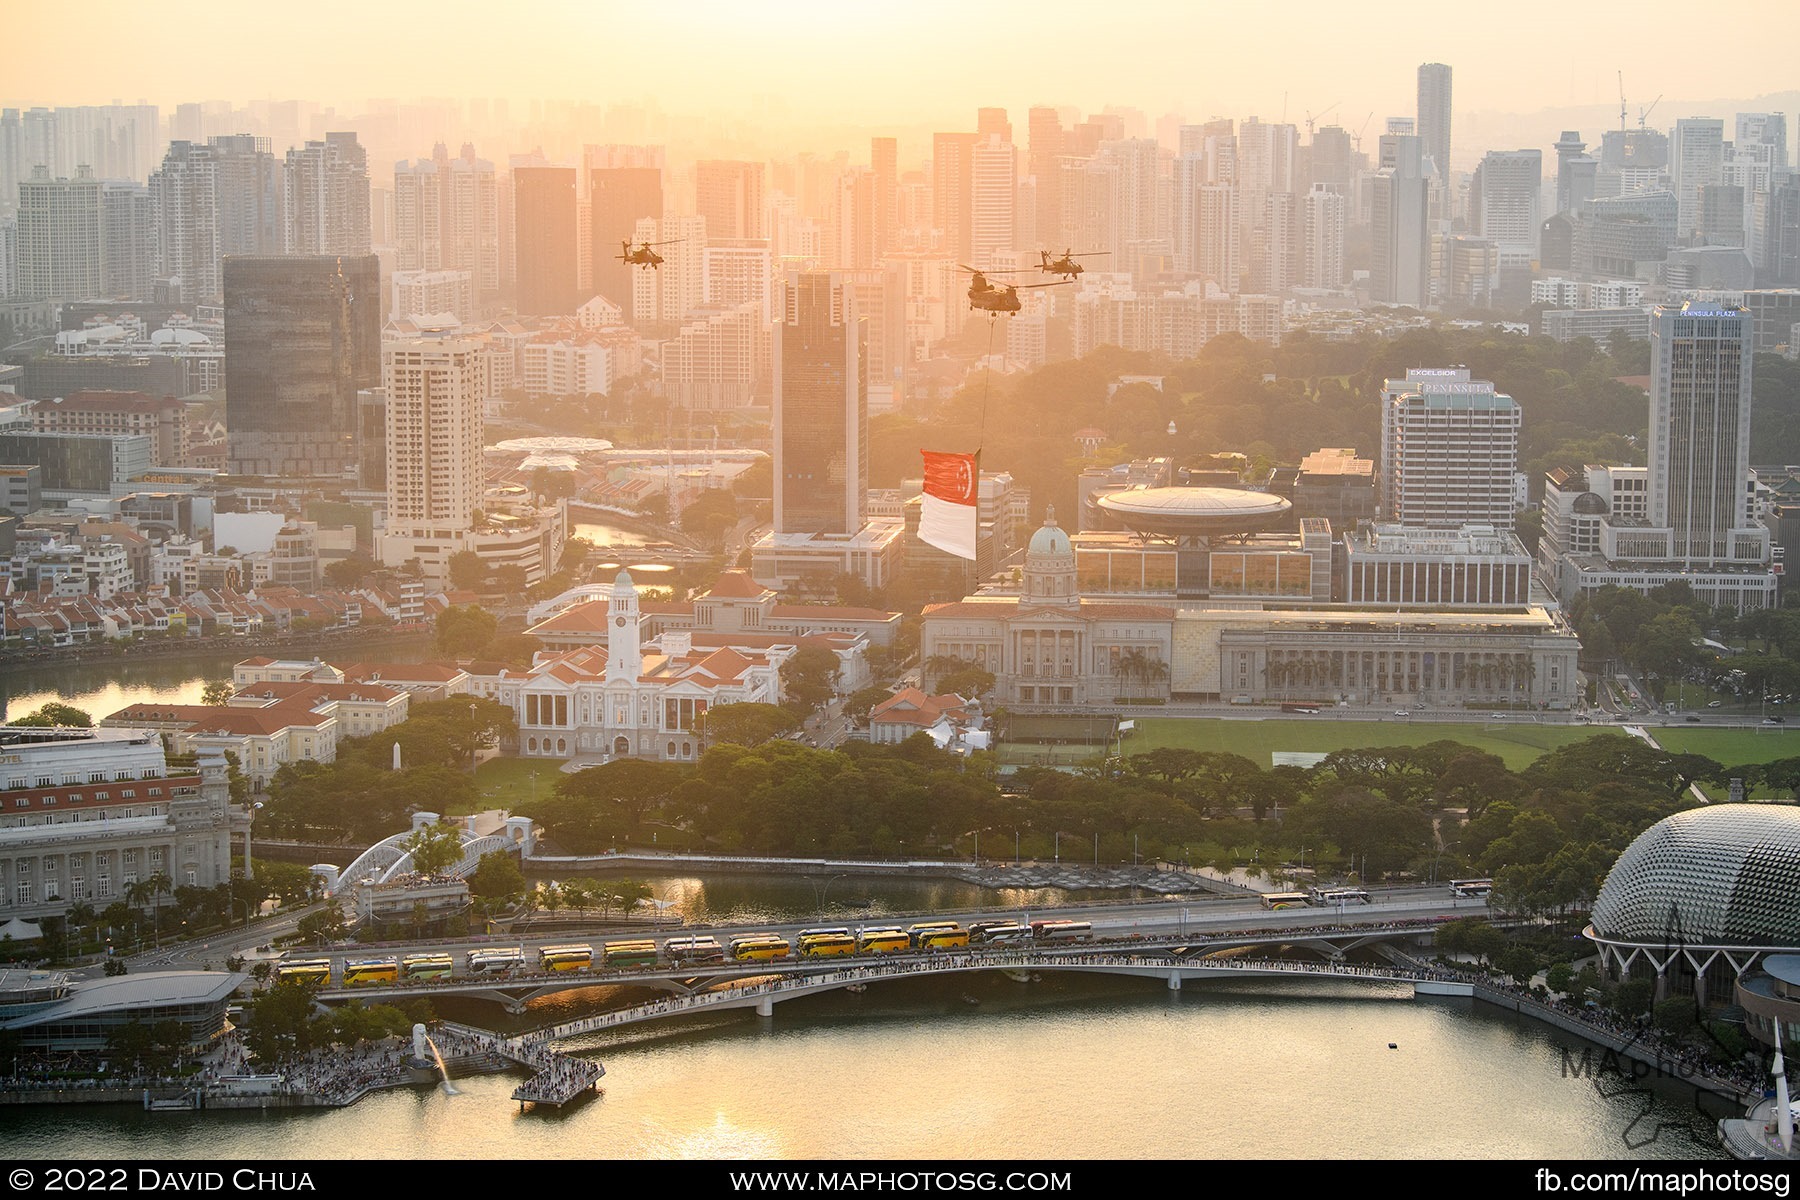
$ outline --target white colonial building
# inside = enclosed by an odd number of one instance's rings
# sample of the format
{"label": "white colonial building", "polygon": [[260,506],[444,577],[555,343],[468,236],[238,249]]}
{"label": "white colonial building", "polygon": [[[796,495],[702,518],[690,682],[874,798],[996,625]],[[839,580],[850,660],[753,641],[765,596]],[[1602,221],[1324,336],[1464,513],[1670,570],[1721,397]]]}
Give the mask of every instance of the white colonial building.
{"label": "white colonial building", "polygon": [[750,648],[727,645],[698,646],[691,632],[668,630],[653,639],[644,639],[644,618],[630,573],[621,570],[605,603],[608,623],[603,642],[544,656],[524,672],[507,668],[471,677],[471,691],[506,704],[516,715],[521,755],[598,762],[627,758],[693,762],[705,748],[698,719],[714,706],[738,703],[779,703],[782,697],[779,667],[798,648],[799,640],[750,639],[764,643]]}
{"label": "white colonial building", "polygon": [[929,606],[923,612],[921,653],[924,659],[955,658],[994,674],[996,702],[1014,708],[1109,706],[1122,698],[1167,699],[1175,608],[1157,605],[1085,600],[1077,593],[1076,557],[1068,535],[1058,526],[1052,510],[1047,510],[1044,525],[1034,534],[1027,549],[1020,595],[976,595],[959,602]]}

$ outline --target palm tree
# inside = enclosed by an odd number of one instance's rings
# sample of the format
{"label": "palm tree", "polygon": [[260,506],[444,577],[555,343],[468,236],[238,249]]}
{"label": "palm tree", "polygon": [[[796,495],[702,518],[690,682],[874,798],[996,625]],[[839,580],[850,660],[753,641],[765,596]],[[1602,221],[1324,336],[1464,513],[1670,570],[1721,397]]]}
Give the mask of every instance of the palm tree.
{"label": "palm tree", "polygon": [[[71,906],[64,919],[73,931],[91,925],[96,915],[93,906],[83,901],[78,901]],[[70,941],[79,947],[79,941],[72,937]]]}
{"label": "palm tree", "polygon": [[152,905],[152,921],[156,944],[160,945],[160,896],[172,892],[172,881],[165,872],[157,871],[142,881],[129,885],[127,889],[127,899],[134,906],[141,906],[147,902]]}

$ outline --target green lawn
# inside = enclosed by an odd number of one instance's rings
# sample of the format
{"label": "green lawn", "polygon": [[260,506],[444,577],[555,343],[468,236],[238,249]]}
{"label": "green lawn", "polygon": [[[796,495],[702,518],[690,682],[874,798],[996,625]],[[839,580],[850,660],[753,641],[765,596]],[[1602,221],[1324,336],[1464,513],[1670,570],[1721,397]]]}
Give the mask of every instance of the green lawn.
{"label": "green lawn", "polygon": [[1416,745],[1450,739],[1500,756],[1513,771],[1523,769],[1546,751],[1585,739],[1599,730],[1589,726],[1537,725],[1521,716],[1502,721],[1447,723],[1395,719],[1388,721],[1344,721],[1303,717],[1246,721],[1199,718],[1139,718],[1137,731],[1124,740],[1124,752],[1128,755],[1166,746],[1209,751],[1229,751],[1246,756],[1267,769],[1274,751],[1325,753],[1341,750],[1397,745]]}
{"label": "green lawn", "polygon": [[[535,795],[541,798],[549,795],[563,776],[560,761],[502,757],[486,761],[476,769],[475,776],[479,794],[478,810],[511,809],[533,797],[535,779]],[[450,815],[463,815],[453,811]]]}
{"label": "green lawn", "polygon": [[1751,728],[1656,728],[1650,731],[1659,744],[1677,752],[1703,754],[1728,767],[1800,756],[1800,730],[1789,726],[1771,727],[1758,726]]}

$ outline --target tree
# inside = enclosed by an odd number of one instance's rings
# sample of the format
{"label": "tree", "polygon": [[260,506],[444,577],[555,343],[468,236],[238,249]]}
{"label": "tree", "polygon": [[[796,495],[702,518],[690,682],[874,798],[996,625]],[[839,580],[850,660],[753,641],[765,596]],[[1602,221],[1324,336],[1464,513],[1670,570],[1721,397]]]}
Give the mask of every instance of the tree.
{"label": "tree", "polygon": [[343,913],[334,903],[300,920],[295,930],[307,944],[321,945],[341,940],[348,926]]}
{"label": "tree", "polygon": [[411,855],[413,870],[422,875],[435,876],[443,874],[460,862],[463,854],[461,832],[455,825],[442,822],[418,829],[400,844]]}
{"label": "tree", "polygon": [[780,672],[784,693],[793,704],[809,714],[828,702],[833,694],[839,670],[837,655],[831,650],[818,646],[802,646],[781,665]]}
{"label": "tree", "polygon": [[323,573],[325,582],[332,588],[347,590],[358,587],[367,577],[380,569],[374,561],[365,556],[358,554],[325,565]]}
{"label": "tree", "polygon": [[737,500],[731,491],[722,488],[705,490],[683,510],[680,520],[680,529],[705,545],[717,548],[722,545],[725,535],[736,525],[739,516]]}
{"label": "tree", "polygon": [[133,905],[141,908],[147,902],[152,906],[152,922],[153,930],[160,934],[160,897],[172,891],[172,883],[169,876],[160,870],[145,879],[128,886],[126,890],[127,900]]}
{"label": "tree", "polygon": [[491,578],[493,588],[500,593],[511,596],[521,595],[528,586],[528,576],[525,568],[516,564],[505,564],[493,570]]}
{"label": "tree", "polygon": [[942,676],[938,681],[939,693],[952,693],[970,699],[978,698],[991,690],[995,683],[995,675],[983,668],[971,665],[956,670]]}
{"label": "tree", "polygon": [[11,726],[32,727],[69,727],[90,728],[94,725],[91,715],[81,709],[59,702],[47,702],[29,714],[10,722]]}
{"label": "tree", "polygon": [[558,843],[578,852],[603,851],[636,835],[650,809],[665,804],[686,776],[685,769],[674,764],[637,759],[619,759],[601,766],[588,768],[559,780],[554,795],[529,806],[529,812]]}
{"label": "tree", "polygon": [[447,561],[446,567],[450,583],[453,587],[464,590],[479,590],[488,575],[486,565],[478,554],[473,551],[464,550],[452,554]]}
{"label": "tree", "polygon": [[699,719],[704,740],[709,744],[733,743],[746,746],[758,745],[793,729],[800,723],[793,714],[775,705],[745,702],[711,707]]}
{"label": "tree", "polygon": [[235,690],[231,680],[219,679],[207,682],[202,692],[201,703],[207,706],[227,706]]}
{"label": "tree", "polygon": [[265,860],[256,865],[254,884],[262,899],[275,898],[283,905],[303,905],[317,899],[322,890],[321,881],[306,867],[296,864]]}
{"label": "tree", "polygon": [[471,894],[477,898],[497,903],[514,901],[525,892],[526,883],[517,858],[510,850],[495,850],[483,855],[476,869],[467,877]]}
{"label": "tree", "polygon": [[536,654],[543,649],[543,642],[537,637],[524,633],[513,633],[498,636],[481,649],[476,655],[477,659],[500,662],[519,670],[530,668]]}
{"label": "tree", "polygon": [[456,657],[467,657],[493,641],[497,631],[497,619],[490,613],[476,605],[447,607],[436,619],[436,645],[439,652]]}

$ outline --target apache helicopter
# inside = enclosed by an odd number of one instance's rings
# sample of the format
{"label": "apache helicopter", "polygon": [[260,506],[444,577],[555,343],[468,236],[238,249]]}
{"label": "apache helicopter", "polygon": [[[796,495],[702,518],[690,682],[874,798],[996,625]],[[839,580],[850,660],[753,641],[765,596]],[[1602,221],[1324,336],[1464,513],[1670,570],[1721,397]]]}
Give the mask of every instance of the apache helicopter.
{"label": "apache helicopter", "polygon": [[996,314],[1020,312],[1022,305],[1017,293],[1022,288],[1026,289],[1058,286],[1070,280],[1060,280],[1050,283],[1028,284],[991,284],[986,277],[988,273],[958,264],[960,269],[970,273],[972,277],[968,293],[971,309]]}
{"label": "apache helicopter", "polygon": [[1073,260],[1080,257],[1105,255],[1109,252],[1086,252],[1075,254],[1066,249],[1062,257],[1053,260],[1047,251],[1040,251],[1040,271],[1064,276],[1067,281],[1084,272],[1083,266]]}
{"label": "apache helicopter", "polygon": [[676,243],[684,239],[672,239],[659,242],[641,242],[635,250],[629,241],[621,241],[622,251],[617,260],[630,264],[655,268],[666,260],[655,252],[651,247]]}

